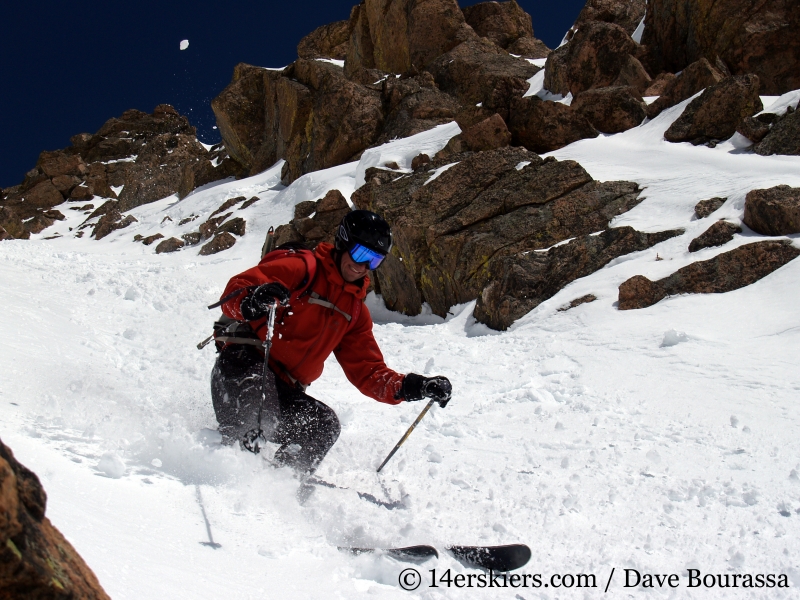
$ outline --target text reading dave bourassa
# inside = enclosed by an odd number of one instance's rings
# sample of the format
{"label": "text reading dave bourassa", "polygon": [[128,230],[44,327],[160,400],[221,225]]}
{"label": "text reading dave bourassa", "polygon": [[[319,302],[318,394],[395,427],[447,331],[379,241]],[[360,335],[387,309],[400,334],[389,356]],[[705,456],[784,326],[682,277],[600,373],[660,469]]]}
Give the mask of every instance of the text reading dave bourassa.
{"label": "text reading dave bourassa", "polygon": [[430,588],[540,588],[563,589],[600,588],[606,593],[611,589],[627,588],[662,589],[683,587],[701,589],[735,589],[790,588],[788,575],[768,573],[704,573],[698,569],[688,569],[682,573],[649,573],[630,568],[619,569],[612,568],[607,578],[593,574],[555,574],[549,575],[525,573],[506,573],[490,571],[486,573],[463,573],[453,574],[450,569],[443,571],[431,569],[426,577],[415,568],[407,568],[400,575],[398,581],[403,589],[412,591],[426,584]]}

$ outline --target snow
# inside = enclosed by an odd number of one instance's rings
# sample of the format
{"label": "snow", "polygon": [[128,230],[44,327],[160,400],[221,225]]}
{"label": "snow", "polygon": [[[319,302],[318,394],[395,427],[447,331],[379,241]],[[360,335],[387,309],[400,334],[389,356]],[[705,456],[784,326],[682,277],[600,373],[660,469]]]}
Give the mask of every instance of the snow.
{"label": "snow", "polygon": [[538,95],[543,89],[545,73],[545,69],[541,69],[543,70],[538,71],[535,75],[527,80],[529,84],[529,89],[525,93],[523,97]]}
{"label": "snow", "polygon": [[343,69],[345,60],[332,59],[328,58],[318,58],[314,60],[316,60],[329,63],[339,67]]}
{"label": "snow", "polygon": [[645,27],[645,23],[646,13],[645,14],[640,21],[631,37],[637,44],[641,44],[641,42]]}
{"label": "snow", "polygon": [[[220,446],[208,386],[214,351],[195,349],[217,315],[204,307],[217,300],[229,277],[255,264],[268,226],[289,222],[296,204],[338,188],[347,198],[364,180],[365,169],[395,160],[405,172],[420,151],[432,155],[460,130],[453,124],[365,151],[360,161],[307,175],[285,188],[279,181],[283,162],[252,178],[212,183],[180,200],[173,196],[130,211],[139,221],[98,241],[72,236],[87,215],[59,206],[67,218],[29,240],[0,242],[0,327],[5,335],[0,353],[0,436],[21,462],[38,473],[48,494],[48,516],[82,554],[113,598],[233,598],[410,597],[398,585],[398,574],[409,566],[382,555],[349,556],[336,550],[336,545],[369,546],[529,543],[534,557],[519,573],[594,573],[602,587],[615,567],[608,597],[627,597],[622,569],[680,575],[680,589],[650,592],[656,598],[731,598],[728,589],[687,589],[686,568],[709,573],[785,573],[792,587],[800,586],[800,459],[797,351],[800,341],[799,260],[752,285],[727,294],[674,296],[644,310],[616,310],[618,284],[636,274],[660,279],[681,267],[762,238],[747,229],[726,246],[688,254],[687,244],[712,223],[693,217],[696,201],[718,195],[729,198],[714,216],[740,223],[747,190],[781,184],[800,186],[800,157],[761,157],[729,140],[713,149],[665,142],[662,135],[689,100],[630,131],[581,141],[550,154],[579,162],[598,180],[632,179],[644,188],[645,201],[613,222],[650,232],[683,227],[687,232],[648,250],[621,257],[589,277],[579,279],[501,333],[474,322],[472,303],[453,307],[445,320],[430,313],[411,318],[388,311],[373,294],[368,300],[376,336],[389,365],[399,371],[449,376],[455,395],[446,410],[434,407],[379,476],[374,470],[422,409],[420,403],[388,407],[360,396],[332,358],[308,392],[334,407],[342,423],[342,435],[318,471],[319,476],[351,490],[318,488],[304,507],[295,502],[296,480],[262,458]],[[230,209],[247,220],[248,233],[225,253],[203,257],[193,248],[162,256],[132,240],[134,234],[176,236],[197,229],[197,221],[179,225],[181,219],[207,215],[229,197],[261,197],[248,209]],[[415,594],[421,598],[508,598],[488,589],[428,588],[426,582]],[[443,553],[418,569],[473,573]],[[583,598],[583,592],[519,589],[522,598]],[[391,511],[360,500],[354,489],[405,506]],[[557,309],[591,292],[598,300],[561,313]],[[770,589],[769,598],[794,598],[791,590]]]}
{"label": "snow", "polygon": [[767,97],[762,97],[762,102],[765,108],[758,114],[769,113],[773,113],[779,116],[784,115],[789,107],[791,107],[796,110],[800,101],[800,90],[794,90],[775,98],[770,103],[766,102]]}
{"label": "snow", "polygon": [[398,139],[377,147],[365,150],[355,169],[355,189],[363,185],[366,170],[371,167],[383,167],[386,163],[396,162],[401,170],[410,172],[412,159],[422,153],[427,154],[431,158],[445,146],[450,139],[462,132],[455,122],[440,125],[432,129],[407,138]]}
{"label": "snow", "polygon": [[423,183],[423,186],[427,185],[439,177],[439,176],[452,167],[458,164],[458,160],[457,162],[447,164],[434,170],[430,177]]}
{"label": "snow", "polygon": [[534,76],[527,80],[529,84],[529,88],[522,97],[537,96],[543,100],[559,102],[570,105],[572,100],[572,94],[568,93],[566,97],[559,94],[555,94],[544,88],[545,69],[540,70]]}

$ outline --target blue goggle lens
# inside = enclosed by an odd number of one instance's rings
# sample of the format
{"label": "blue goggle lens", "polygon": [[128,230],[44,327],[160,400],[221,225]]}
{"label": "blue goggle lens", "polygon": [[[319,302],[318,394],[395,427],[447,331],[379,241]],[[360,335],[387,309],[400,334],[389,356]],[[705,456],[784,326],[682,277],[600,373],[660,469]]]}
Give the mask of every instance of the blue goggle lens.
{"label": "blue goggle lens", "polygon": [[360,244],[354,244],[352,248],[350,248],[349,253],[352,260],[357,264],[364,263],[368,263],[369,269],[373,270],[377,269],[385,257],[385,255],[374,251]]}

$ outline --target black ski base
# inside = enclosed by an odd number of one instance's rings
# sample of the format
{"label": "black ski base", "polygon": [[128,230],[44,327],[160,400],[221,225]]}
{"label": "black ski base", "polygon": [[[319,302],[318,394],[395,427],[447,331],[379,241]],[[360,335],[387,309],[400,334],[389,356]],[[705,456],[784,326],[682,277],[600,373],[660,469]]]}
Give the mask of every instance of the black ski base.
{"label": "black ski base", "polygon": [[455,546],[447,548],[450,554],[465,566],[503,572],[515,570],[527,564],[531,557],[531,549],[525,544],[511,544],[499,546]]}
{"label": "black ski base", "polygon": [[[525,544],[511,544],[498,546],[456,546],[448,547],[447,551],[457,560],[467,567],[503,572],[511,571],[523,567],[531,559],[531,549]],[[402,548],[388,548],[384,549],[339,547],[340,550],[356,555],[367,553],[377,553],[389,556],[399,561],[419,564],[431,558],[438,558],[439,554],[433,546],[419,545]]]}

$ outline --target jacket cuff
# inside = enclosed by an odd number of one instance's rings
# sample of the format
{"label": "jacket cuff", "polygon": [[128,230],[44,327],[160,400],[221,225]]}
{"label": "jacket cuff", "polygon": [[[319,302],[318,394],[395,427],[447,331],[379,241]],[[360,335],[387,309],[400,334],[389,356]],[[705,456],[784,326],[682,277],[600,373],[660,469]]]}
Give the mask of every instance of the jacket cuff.
{"label": "jacket cuff", "polygon": [[402,399],[406,401],[417,401],[422,399],[423,397],[422,389],[425,378],[418,374],[414,373],[410,373],[405,376],[399,392],[399,399]]}

